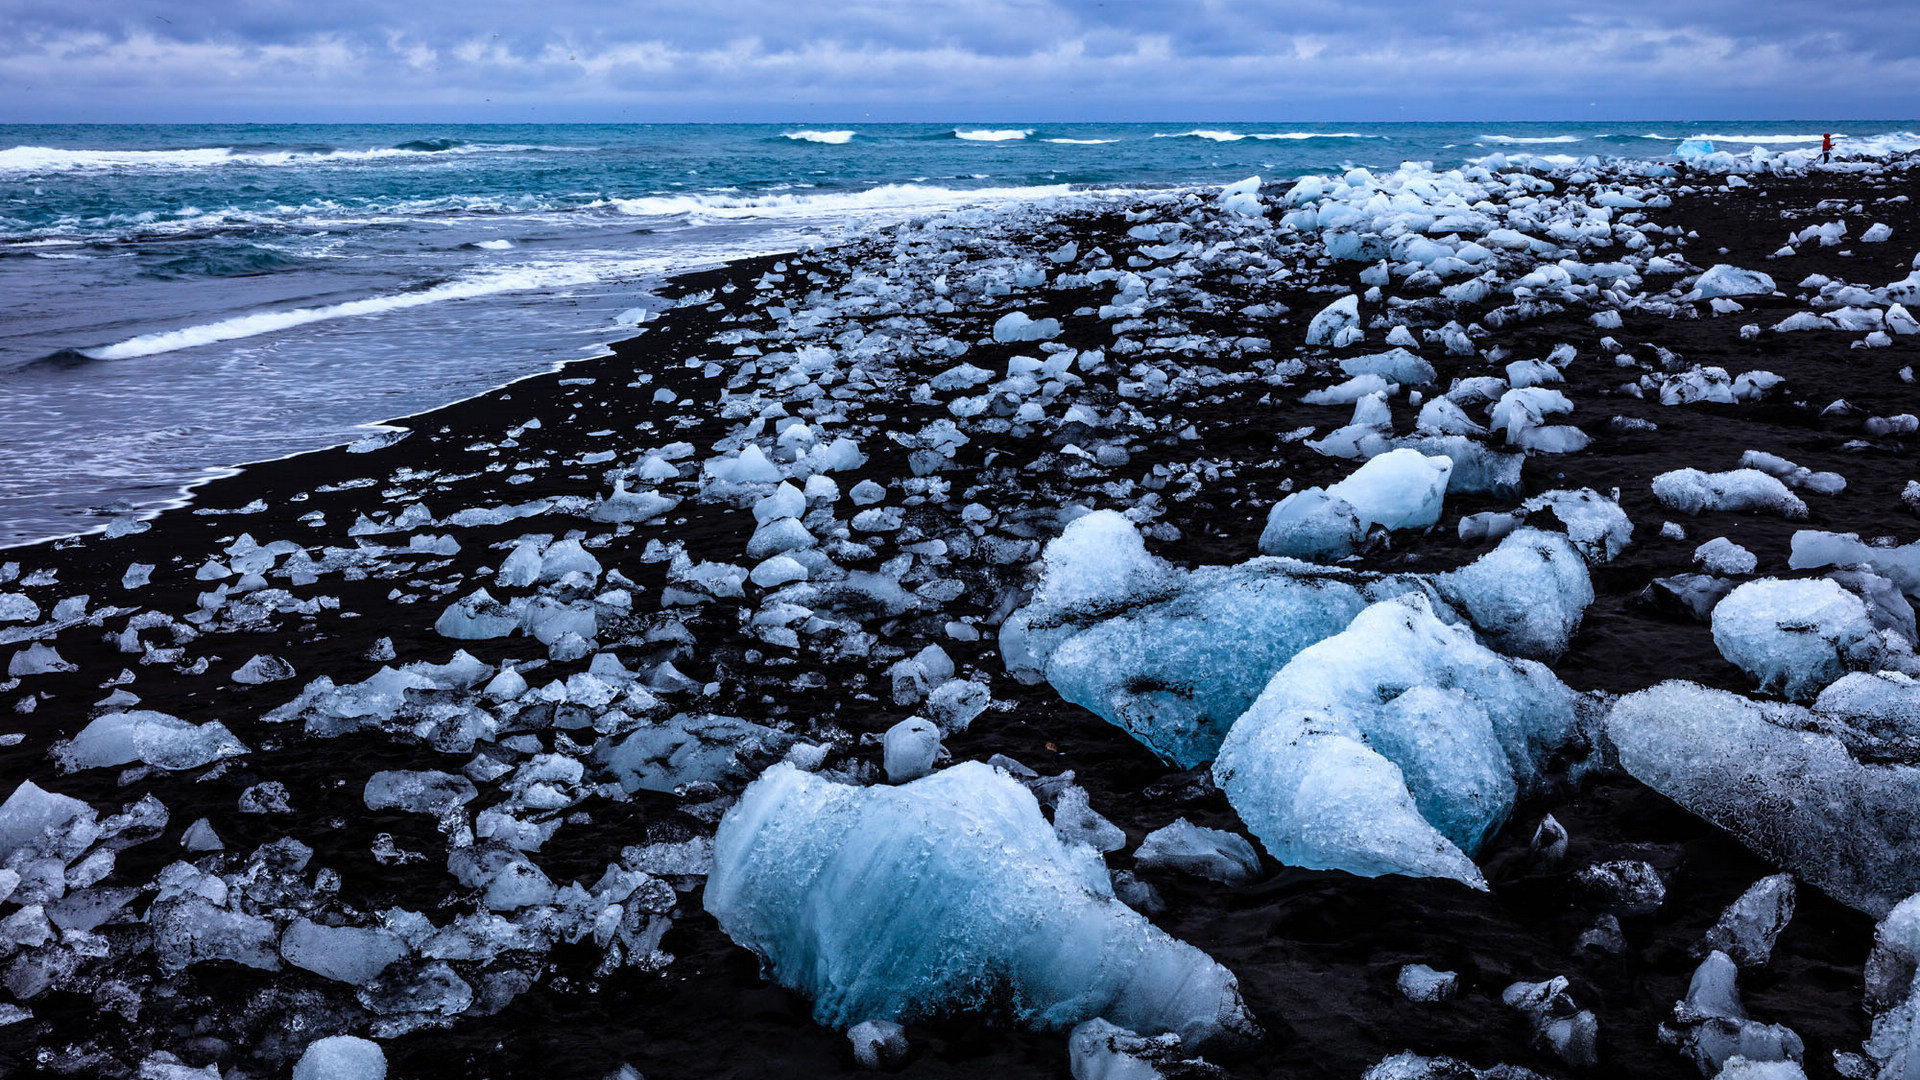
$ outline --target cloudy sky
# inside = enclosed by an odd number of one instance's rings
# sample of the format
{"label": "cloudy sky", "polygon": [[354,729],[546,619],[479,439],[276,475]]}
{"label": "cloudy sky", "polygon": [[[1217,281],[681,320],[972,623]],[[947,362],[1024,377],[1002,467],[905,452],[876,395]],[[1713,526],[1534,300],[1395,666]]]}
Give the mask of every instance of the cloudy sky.
{"label": "cloudy sky", "polygon": [[1440,0],[1286,0],[629,0],[0,0],[0,122],[893,120],[1902,119],[1920,116],[1920,33],[1906,0],[1813,5],[1801,0]]}

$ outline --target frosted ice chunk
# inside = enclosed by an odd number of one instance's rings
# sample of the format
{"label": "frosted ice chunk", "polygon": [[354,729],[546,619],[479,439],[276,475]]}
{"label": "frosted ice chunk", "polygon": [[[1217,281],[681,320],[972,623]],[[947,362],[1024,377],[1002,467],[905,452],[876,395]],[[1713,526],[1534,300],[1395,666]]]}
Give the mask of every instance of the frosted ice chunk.
{"label": "frosted ice chunk", "polygon": [[1779,479],[1757,469],[1745,468],[1711,474],[1691,467],[1662,473],[1652,481],[1652,492],[1662,504],[1681,512],[1696,515],[1708,511],[1773,513],[1792,519],[1804,518],[1808,511],[1805,503],[1792,493]]}
{"label": "frosted ice chunk", "polygon": [[173,716],[149,710],[107,713],[91,722],[74,737],[57,743],[48,751],[63,772],[143,762],[167,770],[190,769],[251,751],[216,720],[197,725]]}
{"label": "frosted ice chunk", "polygon": [[1743,575],[1752,573],[1757,568],[1757,558],[1752,552],[1723,536],[1712,539],[1698,546],[1692,554],[1693,561],[1709,573],[1724,575]]}
{"label": "frosted ice chunk", "polygon": [[1776,291],[1775,281],[1767,274],[1735,267],[1728,264],[1716,264],[1703,273],[1695,280],[1693,289],[1681,298],[1687,302],[1722,297],[1769,295]]}
{"label": "frosted ice chunk", "polygon": [[730,938],[762,955],[774,980],[813,998],[815,1020],[836,1029],[874,1018],[899,1022],[960,1009],[1002,1008],[1023,1025],[1060,1029],[1097,1016],[1142,1032],[1174,1031],[1191,1043],[1249,1033],[1253,1028],[1232,975],[1198,951],[1169,937],[1115,899],[1095,852],[1060,842],[1028,789],[989,766],[969,761],[904,786],[859,788],[840,785],[780,763],[750,785],[720,823],[704,903]]}
{"label": "frosted ice chunk", "polygon": [[1492,550],[1466,566],[1431,579],[1438,595],[1464,614],[1489,645],[1507,654],[1535,659],[1552,659],[1564,654],[1594,597],[1589,571],[1572,541],[1567,537],[1528,527],[1517,529]]}
{"label": "frosted ice chunk", "polygon": [[1058,319],[1048,318],[1035,320],[1022,312],[1012,312],[1003,316],[995,322],[992,332],[993,339],[998,342],[1020,342],[1049,340],[1059,336],[1062,327]]}
{"label": "frosted ice chunk", "polygon": [[1433,383],[1438,376],[1432,364],[1404,348],[1396,347],[1385,352],[1342,359],[1339,364],[1342,372],[1350,376],[1375,375],[1394,383],[1405,385],[1424,385]]}
{"label": "frosted ice chunk", "polygon": [[1920,598],[1920,541],[1886,549],[1862,542],[1857,535],[1810,530],[1795,531],[1791,540],[1789,566],[1795,570],[1833,566],[1863,565],[1893,582],[1910,597]]}
{"label": "frosted ice chunk", "polygon": [[1070,1072],[1073,1080],[1164,1080],[1169,1077],[1196,1078],[1223,1075],[1201,1059],[1187,1057],[1179,1037],[1170,1033],[1147,1037],[1097,1018],[1075,1026],[1068,1038]]}
{"label": "frosted ice chunk", "polygon": [[[75,858],[99,835],[94,809],[81,800],[46,791],[28,779],[19,784],[0,807],[0,862],[4,862],[23,847],[33,846],[44,851],[57,851]],[[42,847],[42,839],[48,836],[54,838],[51,847]]]}
{"label": "frosted ice chunk", "polygon": [[1358,296],[1350,294],[1334,301],[1314,316],[1308,326],[1306,344],[1310,346],[1334,346],[1347,344],[1351,339],[1348,335],[1359,331]]}
{"label": "frosted ice chunk", "polygon": [[24,649],[15,652],[9,661],[7,675],[12,678],[44,674],[73,672],[78,666],[64,660],[53,646],[38,642],[34,642]]}
{"label": "frosted ice chunk", "polygon": [[1419,1003],[1433,1003],[1451,999],[1457,991],[1459,979],[1456,972],[1437,970],[1425,964],[1411,963],[1402,966],[1396,980],[1397,987],[1408,1000]]}
{"label": "frosted ice chunk", "polygon": [[353,985],[361,985],[371,981],[389,966],[408,954],[406,944],[391,931],[379,928],[345,926],[335,927],[322,925],[299,917],[288,926],[280,941],[281,955],[288,964],[308,970],[327,978]]}
{"label": "frosted ice chunk", "polygon": [[1862,601],[1829,579],[1782,580],[1769,578],[1745,583],[1734,589],[1712,611],[1713,640],[1723,656],[1748,674],[1763,692],[1774,692],[1795,700],[1811,700],[1826,686],[1847,671],[1866,668],[1879,656],[1879,643]]}
{"label": "frosted ice chunk", "polygon": [[1591,563],[1610,562],[1630,544],[1633,529],[1632,522],[1617,502],[1590,489],[1548,491],[1525,501],[1520,508],[1524,517],[1545,510],[1559,520],[1573,546]]}
{"label": "frosted ice chunk", "polygon": [[1366,529],[1353,505],[1321,488],[1315,487],[1289,494],[1271,509],[1258,543],[1261,554],[1291,557],[1306,560],[1334,560],[1353,553],[1366,538]]}
{"label": "frosted ice chunk", "polygon": [[1715,950],[1709,954],[1692,975],[1686,997],[1674,1005],[1674,1032],[1684,1053],[1691,1057],[1706,1077],[1725,1076],[1721,1068],[1733,1059],[1755,1062],[1798,1062],[1805,1050],[1799,1035],[1784,1026],[1763,1024],[1750,1019],[1740,1001],[1736,983],[1738,970],[1726,953]]}
{"label": "frosted ice chunk", "polygon": [[943,748],[939,729],[928,720],[918,717],[911,717],[890,727],[883,737],[884,766],[890,783],[900,784],[918,779],[931,773],[933,765]]}
{"label": "frosted ice chunk", "polygon": [[624,479],[616,480],[614,492],[606,499],[596,503],[587,514],[592,520],[609,523],[650,521],[674,510],[682,500],[676,497],[664,496],[653,490],[630,491],[626,488]]}
{"label": "frosted ice chunk", "polygon": [[1056,795],[1053,819],[1055,831],[1065,843],[1083,843],[1097,851],[1108,852],[1119,850],[1125,846],[1126,838],[1124,831],[1091,808],[1088,793],[1077,785],[1071,785]]}
{"label": "frosted ice chunk", "polygon": [[864,1068],[872,1070],[892,1069],[905,1061],[909,1048],[904,1028],[899,1024],[883,1020],[868,1020],[855,1025],[847,1032],[856,1061]]}
{"label": "frosted ice chunk", "polygon": [[153,934],[155,959],[163,974],[176,975],[192,964],[209,960],[226,960],[269,971],[281,968],[277,929],[272,919],[224,909],[201,897],[192,895],[168,900],[156,900],[146,915]]}
{"label": "frosted ice chunk", "polygon": [[387,1064],[384,1053],[376,1043],[355,1036],[343,1035],[319,1039],[308,1046],[294,1067],[292,1080],[387,1080]]}
{"label": "frosted ice chunk", "polygon": [[243,685],[256,685],[293,678],[296,672],[289,662],[281,658],[263,654],[257,654],[235,671],[231,677],[233,682]]}
{"label": "frosted ice chunk", "polygon": [[1242,885],[1258,876],[1261,868],[1258,854],[1244,838],[1225,831],[1197,826],[1183,817],[1170,824],[1147,835],[1135,853],[1136,864],[1142,868],[1178,870],[1234,886]]}
{"label": "frosted ice chunk", "polygon": [[1702,939],[1701,949],[1722,951],[1743,967],[1763,966],[1767,963],[1777,939],[1791,920],[1795,909],[1796,893],[1793,875],[1782,873],[1762,878],[1728,906]]}
{"label": "frosted ice chunk", "polygon": [[1568,993],[1569,980],[1563,976],[1556,976],[1544,982],[1536,983],[1515,982],[1502,991],[1502,999],[1507,1005],[1525,1014],[1533,1027],[1535,1044],[1547,1048],[1569,1064],[1579,1067],[1590,1067],[1597,1064],[1597,1021],[1591,1011],[1579,1009]]}
{"label": "frosted ice chunk", "polygon": [[472,781],[463,776],[435,771],[392,770],[376,772],[366,782],[363,797],[368,810],[395,810],[439,816],[478,797],[478,791]]}
{"label": "frosted ice chunk", "polygon": [[1882,671],[1873,673],[1857,672],[1844,675],[1821,691],[1814,703],[1815,712],[1848,726],[1870,738],[1889,743],[1909,753],[1920,752],[1920,682],[1900,672]]}
{"label": "frosted ice chunk", "polygon": [[1503,658],[1479,644],[1465,627],[1449,626],[1434,615],[1426,597],[1416,594],[1378,603],[1361,612],[1344,632],[1303,649],[1279,671],[1226,735],[1212,772],[1249,828],[1281,862],[1372,876],[1389,873],[1449,877],[1484,888],[1482,876],[1469,858],[1507,818],[1521,783],[1534,784],[1552,755],[1575,740],[1573,696],[1542,664]]}
{"label": "frosted ice chunk", "polygon": [[1124,603],[1165,589],[1175,579],[1175,572],[1164,561],[1148,554],[1136,526],[1117,511],[1105,510],[1087,514],[1068,524],[1062,534],[1047,544],[1043,553],[1043,569],[1035,600],[1062,609],[1081,608],[1108,603]]}
{"label": "frosted ice chunk", "polygon": [[445,610],[436,622],[434,628],[441,636],[456,640],[487,640],[506,636],[521,626],[521,616],[492,598],[485,588],[479,588],[473,593],[456,601]]}
{"label": "frosted ice chunk", "polygon": [[1763,856],[1841,901],[1877,917],[1920,886],[1920,767],[1857,762],[1839,736],[1819,733],[1816,714],[1792,705],[1758,701],[1684,682],[1668,682],[1619,699],[1604,724],[1623,768],[1643,783],[1726,830]]}

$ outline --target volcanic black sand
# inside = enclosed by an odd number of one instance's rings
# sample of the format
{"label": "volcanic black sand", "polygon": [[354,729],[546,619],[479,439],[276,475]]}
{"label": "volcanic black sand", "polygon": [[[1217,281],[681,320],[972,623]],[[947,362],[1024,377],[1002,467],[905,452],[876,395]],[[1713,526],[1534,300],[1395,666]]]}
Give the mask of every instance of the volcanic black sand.
{"label": "volcanic black sand", "polygon": [[[1913,203],[1876,201],[1911,189],[1910,172],[1874,178],[1827,175],[1758,178],[1751,189],[1703,188],[1648,216],[1687,233],[1686,258],[1767,270],[1788,298],[1746,298],[1747,314],[1687,319],[1626,312],[1623,329],[1596,330],[1577,309],[1500,328],[1476,344],[1526,359],[1572,343],[1583,358],[1565,373],[1589,450],[1527,459],[1524,489],[1614,488],[1636,527],[1632,547],[1592,572],[1598,597],[1557,673],[1576,689],[1624,693],[1673,677],[1745,691],[1745,677],[1718,655],[1705,623],[1639,598],[1653,578],[1687,571],[1696,544],[1722,534],[1755,552],[1762,573],[1785,571],[1790,534],[1803,527],[1912,539],[1916,524],[1900,493],[1915,474],[1910,439],[1867,436],[1863,418],[1920,412],[1920,392],[1895,374],[1920,356],[1909,336],[1884,349],[1849,349],[1858,332],[1737,333],[1806,308],[1793,284],[1812,272],[1873,283],[1905,277],[1920,217]],[[1166,902],[1152,921],[1232,970],[1267,1036],[1255,1046],[1208,1056],[1235,1076],[1350,1078],[1405,1049],[1570,1075],[1498,996],[1508,983],[1564,974],[1601,1023],[1601,1063],[1591,1075],[1683,1078],[1699,1072],[1655,1036],[1698,962],[1692,947],[1726,904],[1773,868],[1725,834],[1627,777],[1613,773],[1522,805],[1482,859],[1491,893],[1438,882],[1281,868],[1240,889],[1181,874],[1142,871]],[[373,731],[324,740],[260,719],[321,673],[342,685],[406,661],[445,661],[457,645],[490,663],[541,654],[526,638],[450,643],[433,623],[524,532],[612,534],[580,519],[534,518],[460,530],[458,555],[393,556],[357,581],[330,574],[307,592],[339,597],[339,609],[198,637],[176,663],[141,666],[83,623],[48,639],[78,671],[25,677],[0,703],[22,742],[0,751],[7,791],[25,778],[109,812],[152,792],[171,813],[163,835],[122,852],[112,880],[138,886],[178,857],[184,827],[207,816],[232,854],[293,835],[339,876],[338,907],[362,913],[401,905],[443,920],[463,910],[430,817],[365,809],[362,785],[376,769],[460,769],[470,758]],[[657,643],[629,665],[665,658],[714,692],[699,708],[804,732],[830,723],[847,734],[834,754],[878,761],[878,744],[858,739],[903,718],[886,691],[885,666],[935,640],[993,691],[996,705],[946,744],[957,761],[1005,754],[1048,776],[1070,769],[1097,809],[1128,831],[1129,847],[1177,817],[1236,831],[1239,820],[1202,771],[1174,772],[1115,726],[1005,674],[992,642],[947,639],[943,623],[969,614],[988,631],[1008,605],[993,583],[1022,580],[1068,501],[1100,506],[1097,485],[1126,478],[1154,488],[1154,466],[1210,462],[1189,498],[1166,498],[1153,551],[1186,566],[1247,560],[1282,484],[1328,484],[1353,468],[1279,436],[1333,416],[1259,380],[1197,390],[1171,406],[1198,436],[1134,438],[1124,461],[1082,481],[1022,466],[1088,431],[976,437],[942,473],[951,492],[907,509],[927,536],[975,499],[997,512],[996,536],[1033,541],[936,614],[877,620],[880,653],[835,659],[747,639],[729,598],[680,612],[696,643]],[[411,437],[364,455],[334,450],[261,465],[205,486],[138,535],[59,541],[0,553],[55,581],[25,588],[45,608],[80,592],[102,605],[186,613],[212,585],[194,571],[238,536],[352,548],[348,527],[421,498],[437,513],[559,496],[604,497],[601,469],[563,464],[569,454],[688,440],[702,456],[736,425],[709,407],[740,356],[714,342],[778,262],[843,282],[840,259],[862,267],[854,248],[746,262],[674,280],[671,294],[714,296],[670,311],[609,354],[399,423]],[[529,965],[536,981],[497,1012],[384,1040],[394,1077],[597,1078],[627,1063],[649,1078],[831,1076],[858,1071],[843,1035],[814,1025],[807,1001],[761,979],[757,959],[720,933],[689,879],[661,948],[676,958],[662,970],[596,973],[599,949],[563,943]],[[305,1042],[364,1023],[350,993],[300,969],[272,973],[214,960],[168,978],[137,959],[117,970],[118,988],[51,989],[30,1001],[33,1018],[0,1028],[0,1071],[124,1076],[154,1048],[235,1076],[284,1076]],[[1868,1031],[1860,993],[1872,921],[1803,885],[1798,912],[1767,966],[1741,979],[1749,1012],[1801,1034],[1809,1076],[1833,1076],[1832,1052],[1856,1050]],[[54,772],[47,750],[85,725],[123,667],[142,708],[226,724],[253,752],[209,769]],[[1843,495],[1811,496],[1808,521],[1749,514],[1676,515],[1653,500],[1650,478],[1673,468],[1731,469],[1752,448],[1847,477]],[[623,845],[710,833],[714,799],[641,791],[625,802],[591,795],[535,858],[552,880],[592,882]],[[1064,1038],[960,1016],[910,1026],[909,1077],[1066,1077]],[[668,564],[639,558],[649,539],[682,540],[693,558],[736,562],[755,522],[747,509],[687,500],[663,522],[628,529],[593,552],[635,582],[636,607],[657,607]],[[1630,378],[1597,343],[1605,335],[1657,372],[1656,346],[1691,364],[1783,374],[1788,391],[1762,402],[1668,406],[1614,392]],[[1573,872],[1597,860],[1648,860],[1666,876],[1667,898],[1655,913],[1620,918],[1629,949],[1617,957],[1575,946],[1605,904],[1575,887]],[[1265,335],[1276,359],[1300,353],[1308,316],[1343,291],[1361,292],[1358,263],[1323,267],[1321,292],[1261,286],[1292,313],[1254,325],[1236,312],[1182,312],[1193,333]],[[1517,502],[1451,496],[1439,528],[1370,549],[1359,564],[1372,569],[1449,569],[1486,550],[1455,537],[1459,516]],[[1015,297],[1029,315],[1061,317],[1070,347],[1112,347],[1111,327],[1074,311],[1105,302],[1104,288]],[[1033,242],[1122,252],[1129,223],[1110,209],[1047,221]],[[1769,262],[1788,230],[1835,218],[1892,225],[1896,242],[1815,247]],[[944,333],[974,344],[964,360],[995,371],[1033,346],[987,341],[996,310],[962,310],[936,319]],[[1408,961],[1460,972],[1460,995],[1436,1006],[1409,1003],[1394,984]],[[911,476],[906,446],[870,436],[863,468],[836,476],[842,486]],[[1550,811],[1572,836],[1566,861],[1541,869],[1528,856],[1529,837]],[[287,659],[297,679],[243,687],[225,676],[255,653]],[[265,779],[285,783],[292,813],[235,814],[242,792]],[[941,404],[863,403],[907,430],[946,414]],[[1428,350],[1441,382],[1498,366]],[[426,861],[384,866],[370,851],[379,832]],[[137,940],[146,893],[101,934]],[[952,366],[948,356],[902,358],[909,383]],[[157,566],[145,589],[120,587],[130,563]],[[392,639],[393,660],[366,659],[378,638]],[[1625,430],[1612,416],[1648,419],[1658,430]],[[1684,525],[1686,541],[1660,538],[1666,520]],[[1088,373],[1095,396],[1118,376]],[[206,674],[178,674],[204,655]],[[379,482],[322,492],[355,477]]]}

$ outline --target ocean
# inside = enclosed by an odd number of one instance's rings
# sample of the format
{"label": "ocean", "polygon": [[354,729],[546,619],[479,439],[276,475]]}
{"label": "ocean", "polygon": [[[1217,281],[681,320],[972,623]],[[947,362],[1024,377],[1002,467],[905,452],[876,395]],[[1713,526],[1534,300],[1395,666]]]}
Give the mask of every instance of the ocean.
{"label": "ocean", "polygon": [[193,483],[244,464],[359,439],[361,426],[439,406],[590,354],[634,332],[663,276],[732,258],[831,242],[876,222],[957,207],[1112,189],[1212,184],[1423,161],[1445,168],[1499,153],[1549,158],[1670,156],[1680,139],[1706,137],[1728,151],[1814,146],[1827,129],[1849,137],[1842,145],[1920,145],[1904,124],[1718,123],[1703,124],[1123,124],[324,126],[0,126],[0,546],[99,528],[110,514],[164,507]]}

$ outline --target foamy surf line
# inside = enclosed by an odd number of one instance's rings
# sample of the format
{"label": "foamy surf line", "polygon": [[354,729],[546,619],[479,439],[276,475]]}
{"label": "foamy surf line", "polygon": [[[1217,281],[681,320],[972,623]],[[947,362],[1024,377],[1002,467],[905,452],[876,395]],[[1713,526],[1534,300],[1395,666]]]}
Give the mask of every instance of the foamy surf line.
{"label": "foamy surf line", "polygon": [[835,145],[847,144],[857,133],[852,130],[799,130],[783,133],[783,137],[790,140]]}
{"label": "foamy surf line", "polygon": [[934,211],[986,204],[1100,193],[1075,190],[1068,184],[1010,187],[957,188],[912,184],[888,184],[860,191],[817,194],[741,195],[709,194],[654,196],[612,200],[606,204],[626,214],[637,216],[699,215],[713,218],[798,217],[856,212]]}
{"label": "foamy surf line", "polygon": [[1033,129],[955,129],[953,133],[956,138],[967,141],[988,142],[1017,141],[1025,139],[1033,133]]}
{"label": "foamy surf line", "polygon": [[666,258],[623,263],[615,269],[602,264],[535,267],[449,283],[417,291],[371,297],[332,305],[254,313],[203,324],[138,336],[115,344],[78,350],[81,355],[97,360],[127,360],[267,334],[325,321],[383,314],[449,301],[517,292],[561,288],[591,283],[620,272],[631,273],[660,272],[674,261]]}
{"label": "foamy surf line", "polygon": [[506,144],[459,144],[436,149],[385,147],[356,150],[274,151],[248,151],[225,147],[162,150],[156,149],[109,150],[60,148],[22,145],[0,150],[0,173],[29,173],[126,168],[167,168],[186,169],[233,165],[278,166],[400,159],[427,159],[474,154],[583,151],[591,148]]}

